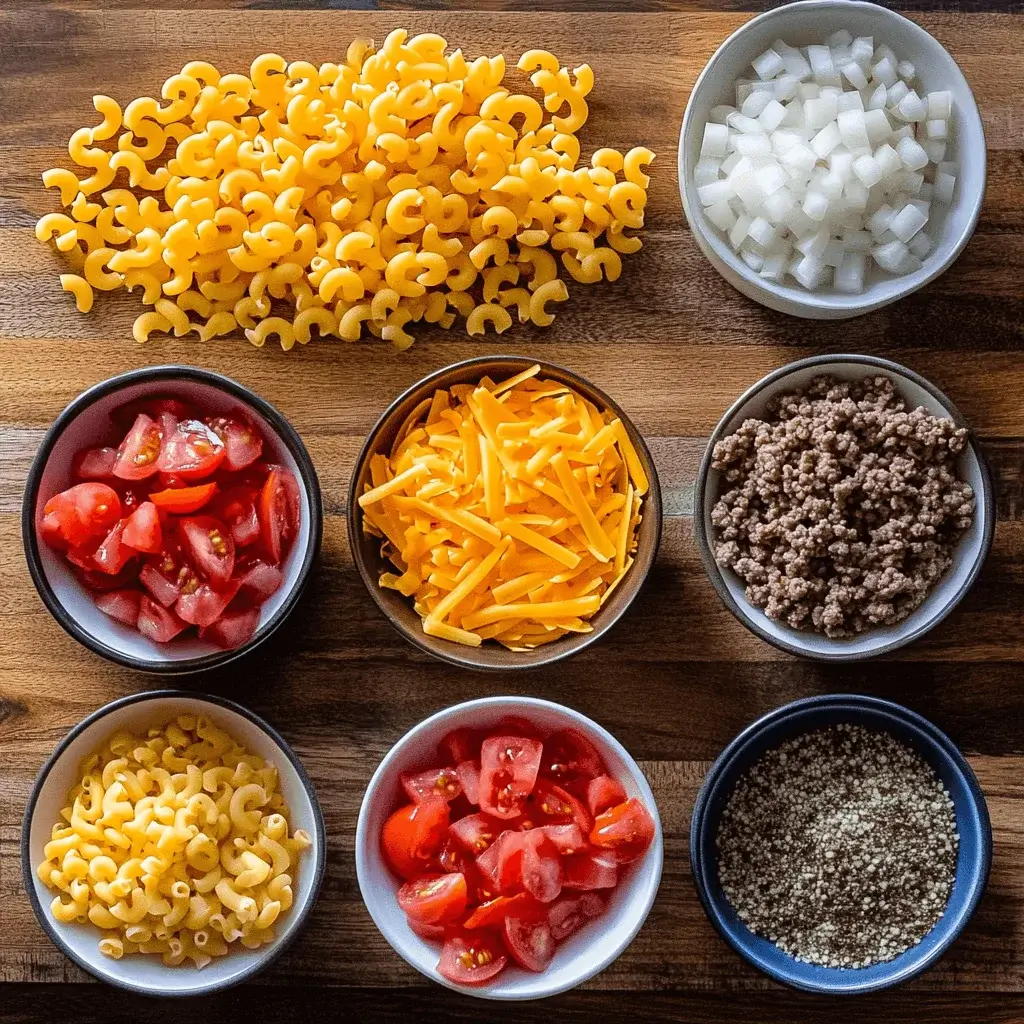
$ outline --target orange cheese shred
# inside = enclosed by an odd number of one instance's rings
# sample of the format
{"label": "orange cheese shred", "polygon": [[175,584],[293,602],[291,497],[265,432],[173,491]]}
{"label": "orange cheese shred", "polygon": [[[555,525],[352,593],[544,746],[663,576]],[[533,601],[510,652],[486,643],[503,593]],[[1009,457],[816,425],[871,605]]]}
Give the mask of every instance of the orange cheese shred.
{"label": "orange cheese shred", "polygon": [[524,652],[570,633],[591,632],[590,620],[631,567],[649,479],[624,424],[563,384],[540,378],[537,364],[500,383],[484,377],[478,385],[455,385],[421,402],[403,425],[390,454],[373,456],[369,482],[359,500],[363,531],[382,540],[382,553],[396,568],[380,576],[380,585],[410,596],[428,635],[474,647],[490,640]]}

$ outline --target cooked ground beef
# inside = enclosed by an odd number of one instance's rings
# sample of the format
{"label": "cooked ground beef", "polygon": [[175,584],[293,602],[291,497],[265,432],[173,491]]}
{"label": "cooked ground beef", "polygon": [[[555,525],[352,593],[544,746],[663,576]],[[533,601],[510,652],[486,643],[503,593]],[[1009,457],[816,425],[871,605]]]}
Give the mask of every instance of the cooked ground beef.
{"label": "cooked ground beef", "polygon": [[878,626],[898,623],[914,611],[951,565],[956,544],[973,522],[975,506],[972,486],[956,477],[955,461],[967,444],[967,431],[919,407],[910,411],[889,377],[873,375],[852,383],[821,375],[804,390],[778,395],[769,405],[766,419],[750,419],[714,447],[714,467],[722,472],[726,489],[712,511],[715,559],[745,581],[747,599],[769,617],[798,629],[812,629],[834,638],[850,637]]}

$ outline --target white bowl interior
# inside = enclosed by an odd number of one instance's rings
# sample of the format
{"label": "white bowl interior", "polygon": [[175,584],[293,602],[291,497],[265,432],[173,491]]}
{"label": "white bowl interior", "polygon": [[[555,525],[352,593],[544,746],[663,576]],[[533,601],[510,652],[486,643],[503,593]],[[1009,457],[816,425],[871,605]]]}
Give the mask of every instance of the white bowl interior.
{"label": "white bowl interior", "polygon": [[[743,581],[731,570],[719,569],[720,575],[732,598],[745,614],[771,637],[815,655],[865,657],[907,636],[929,628],[930,622],[942,613],[959,592],[983,551],[988,524],[993,511],[985,500],[983,469],[973,448],[969,444],[956,462],[958,476],[970,483],[975,492],[976,510],[974,522],[957,546],[952,567],[911,615],[896,625],[876,628],[855,638],[834,640],[810,631],[799,631],[770,619],[746,600]],[[777,394],[805,387],[817,376],[830,375],[839,380],[857,380],[869,375],[889,376],[911,408],[922,406],[934,415],[949,416],[950,412],[927,390],[911,379],[890,369],[857,362],[827,362],[800,368],[774,382],[749,400],[725,423],[720,438],[734,432],[747,418],[763,418],[769,400]],[[715,533],[711,520],[711,512],[723,487],[721,472],[712,468],[708,474],[703,511],[704,527],[713,554]]]}
{"label": "white bowl interior", "polygon": [[[367,788],[360,811],[356,841],[356,865],[361,894],[373,920],[388,942],[409,964],[434,981],[466,994],[497,1000],[524,1000],[553,995],[571,989],[605,968],[627,947],[645,920],[656,895],[662,870],[663,844],[661,824],[650,786],[635,761],[612,735],[584,715],[560,705],[533,698],[501,697],[470,701],[439,712],[418,725],[398,741],[379,766]],[[476,988],[455,985],[440,976],[436,969],[442,944],[421,939],[409,927],[395,896],[401,882],[392,875],[381,857],[379,835],[385,820],[403,801],[398,777],[401,771],[437,764],[436,745],[447,732],[459,726],[483,729],[494,725],[505,715],[523,716],[546,733],[572,726],[586,735],[599,750],[611,774],[622,782],[629,796],[639,797],[651,813],[656,825],[655,839],[644,858],[624,871],[606,913],[560,944],[552,963],[542,975],[528,972],[511,962],[494,981]]]}
{"label": "white bowl interior", "polygon": [[[185,379],[140,381],[96,400],[69,423],[55,442],[42,475],[35,510],[37,528],[42,519],[44,505],[51,496],[75,483],[71,473],[72,458],[80,449],[94,446],[111,432],[110,414],[119,407],[138,398],[167,395],[194,403],[202,412],[216,415],[242,411],[261,432],[264,440],[264,459],[289,467],[298,482],[301,502],[301,529],[283,565],[284,581],[278,591],[262,605],[259,630],[273,618],[296,584],[311,537],[311,502],[295,459],[271,425],[249,404],[211,384]],[[104,646],[154,667],[170,662],[180,662],[221,652],[219,647],[199,639],[194,630],[164,645],[153,641],[128,626],[110,618],[96,607],[90,593],[78,580],[66,559],[40,539],[38,545],[42,568],[55,595],[80,628]]]}
{"label": "white bowl interior", "polygon": [[[973,232],[985,188],[986,156],[983,126],[971,89],[955,61],[938,41],[917,24],[881,6],[856,0],[808,0],[774,9],[746,23],[719,48],[695,83],[682,124],[679,153],[679,179],[685,213],[699,246],[718,271],[743,294],[779,311],[816,318],[841,318],[872,310],[913,292],[937,276],[953,262]],[[794,282],[780,283],[760,278],[734,253],[727,239],[709,222],[699,201],[693,176],[710,110],[718,104],[735,104],[734,82],[738,77],[756,78],[750,62],[780,38],[794,47],[823,42],[827,36],[845,27],[855,36],[872,35],[876,45],[887,43],[901,59],[915,63],[917,91],[949,90],[953,93],[954,115],[945,159],[959,164],[953,202],[944,216],[932,218],[926,230],[937,244],[917,272],[897,277],[886,275],[873,265],[863,294],[853,296],[825,288],[811,293]]]}
{"label": "white bowl interior", "polygon": [[79,765],[83,758],[99,749],[111,734],[122,729],[141,731],[188,713],[208,717],[254,754],[274,763],[279,772],[280,788],[289,809],[289,828],[306,830],[315,844],[304,852],[293,875],[294,905],[282,916],[273,942],[256,950],[232,947],[231,952],[199,970],[191,966],[165,967],[158,956],[134,954],[115,961],[101,954],[96,946],[101,933],[90,924],[64,924],[51,920],[52,927],[71,951],[101,978],[135,988],[143,988],[155,995],[193,995],[224,987],[242,979],[294,933],[305,909],[313,897],[317,875],[316,864],[325,855],[318,843],[317,814],[296,768],[276,740],[248,718],[231,709],[202,699],[182,696],[156,697],[119,706],[86,727],[64,750],[43,781],[29,828],[29,852],[34,890],[47,917],[55,892],[44,885],[33,869],[44,860],[43,849],[50,838],[52,825],[59,821],[69,790],[79,781]]}

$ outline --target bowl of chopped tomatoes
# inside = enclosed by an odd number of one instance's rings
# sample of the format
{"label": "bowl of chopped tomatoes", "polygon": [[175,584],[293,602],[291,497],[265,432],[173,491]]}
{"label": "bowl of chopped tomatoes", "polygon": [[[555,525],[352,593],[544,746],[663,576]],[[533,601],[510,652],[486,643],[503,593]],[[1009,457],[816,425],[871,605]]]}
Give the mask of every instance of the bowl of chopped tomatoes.
{"label": "bowl of chopped tomatoes", "polygon": [[601,971],[623,952],[641,928],[656,898],[662,870],[663,844],[660,821],[650,786],[636,762],[609,732],[577,711],[548,701],[523,697],[493,697],[462,703],[431,716],[403,736],[379,765],[366,790],[357,824],[356,865],[361,894],[373,921],[397,953],[425,976],[452,989],[493,1000],[534,1000],[569,990]]}
{"label": "bowl of chopped tomatoes", "polygon": [[94,652],[125,666],[165,674],[189,673],[226,663],[267,639],[295,607],[319,550],[322,533],[321,495],[315,469],[300,437],[278,410],[242,385],[221,375],[189,366],[161,366],[129,372],[93,386],[73,401],[49,428],[30,470],[23,501],[22,530],[29,571],[42,599],[61,627]]}

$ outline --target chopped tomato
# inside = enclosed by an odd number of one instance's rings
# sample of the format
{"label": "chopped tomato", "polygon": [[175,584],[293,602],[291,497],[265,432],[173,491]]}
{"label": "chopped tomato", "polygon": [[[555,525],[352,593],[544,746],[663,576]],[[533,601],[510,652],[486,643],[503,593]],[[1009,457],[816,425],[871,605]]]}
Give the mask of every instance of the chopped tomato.
{"label": "chopped tomato", "polygon": [[207,640],[226,650],[236,649],[249,641],[254,635],[258,627],[261,613],[259,607],[224,612],[212,625],[199,628],[199,639]]}
{"label": "chopped tomato", "polygon": [[406,918],[408,925],[413,932],[420,937],[428,941],[439,941],[444,939],[446,934],[446,928],[444,925],[426,924]]}
{"label": "chopped tomato", "polygon": [[642,802],[636,798],[632,798],[611,808],[597,817],[590,835],[590,842],[611,852],[619,863],[630,863],[642,857],[653,840],[655,832],[654,821]]}
{"label": "chopped tomato", "polygon": [[443,977],[458,984],[467,985],[481,984],[496,976],[507,965],[507,956],[503,953],[501,941],[489,932],[477,930],[463,935],[454,935],[446,939],[437,969]]}
{"label": "chopped tomato", "polygon": [[183,588],[175,604],[175,613],[186,622],[202,627],[211,626],[223,613],[239,589],[238,581],[230,582],[222,589],[216,589],[206,582],[193,578]]}
{"label": "chopped tomato", "polygon": [[138,621],[141,602],[144,595],[136,588],[121,588],[95,596],[95,605],[107,615],[131,627],[135,627]]}
{"label": "chopped tomato", "polygon": [[539,779],[528,803],[527,815],[535,820],[535,824],[577,824],[586,836],[592,828],[592,819],[586,808],[576,797],[561,787],[545,779]]}
{"label": "chopped tomato", "polygon": [[132,427],[119,448],[113,469],[114,475],[122,479],[131,480],[138,480],[146,478],[157,472],[162,440],[160,425],[145,413],[140,412]]}
{"label": "chopped tomato", "polygon": [[623,802],[628,798],[624,786],[616,779],[607,775],[602,775],[588,781],[586,795],[587,803],[590,813],[596,817],[611,807]]}
{"label": "chopped tomato", "polygon": [[137,627],[140,633],[150,639],[160,643],[165,643],[171,640],[188,625],[170,610],[157,603],[148,595],[143,595],[140,605]]}
{"label": "chopped tomato", "polygon": [[62,533],[60,517],[56,511],[52,511],[44,515],[40,527],[40,534],[43,540],[51,547],[61,551],[67,550],[68,544]]}
{"label": "chopped tomato", "polygon": [[[191,574],[187,567],[176,568],[174,562],[169,557],[146,563],[139,572],[139,581],[159,603],[165,607],[169,607],[175,603],[180,595],[184,580],[191,578]],[[169,575],[164,571],[164,567],[170,565]]]}
{"label": "chopped tomato", "polygon": [[[469,856],[459,843],[449,834],[442,844],[437,856],[437,862],[443,873],[460,873],[465,876],[475,866]],[[467,876],[467,885],[472,881]]]}
{"label": "chopped tomato", "polygon": [[97,548],[92,557],[96,568],[105,573],[113,575],[120,572],[137,553],[123,542],[123,536],[128,520],[123,518],[111,529],[107,536]]}
{"label": "chopped tomato", "polygon": [[79,480],[89,480],[94,481],[111,479],[114,475],[114,467],[118,454],[117,449],[110,447],[97,448],[82,450],[75,455],[72,464],[72,472],[74,477]]}
{"label": "chopped tomato", "polygon": [[157,469],[163,473],[171,473],[186,481],[199,480],[212,474],[226,458],[226,449],[223,441],[202,421],[195,419],[187,419],[179,422],[170,437],[164,438],[157,462]]}
{"label": "chopped tomato", "polygon": [[250,424],[230,417],[216,417],[207,420],[207,424],[222,440],[226,448],[225,468],[231,471],[238,471],[250,465],[260,457],[263,447],[263,440],[259,432]]}
{"label": "chopped tomato", "polygon": [[122,538],[123,542],[136,551],[147,553],[158,553],[162,548],[163,540],[159,515],[156,505],[147,500],[133,511],[126,521]]}
{"label": "chopped tomato", "polygon": [[109,575],[93,568],[81,569],[76,573],[85,587],[97,593],[103,593],[127,587],[136,583],[138,576],[138,567],[132,560],[118,574]]}
{"label": "chopped tomato", "polygon": [[555,941],[561,941],[582,928],[586,923],[602,914],[606,906],[604,899],[595,892],[563,896],[551,905],[548,912],[548,921]]}
{"label": "chopped tomato", "polygon": [[426,924],[435,924],[454,920],[465,912],[467,901],[467,887],[465,877],[460,873],[453,873],[431,878],[423,878],[405,884],[398,891],[398,903],[409,919]]}
{"label": "chopped tomato", "polygon": [[410,799],[417,803],[437,797],[449,802],[461,794],[462,789],[455,771],[449,768],[439,768],[418,773],[404,772],[400,774],[400,782]]}
{"label": "chopped tomato", "polygon": [[248,556],[235,562],[235,576],[244,590],[260,601],[264,601],[275,593],[283,583],[283,574],[279,568],[254,557]]}
{"label": "chopped tomato", "polygon": [[477,731],[466,727],[460,727],[445,735],[438,745],[438,752],[445,764],[455,766],[464,761],[478,759],[481,747],[481,738]]}
{"label": "chopped tomato", "polygon": [[120,498],[114,490],[106,484],[95,482],[88,482],[75,485],[51,498],[44,507],[44,517],[52,514],[51,527],[57,526],[66,543],[72,547],[78,547],[88,542],[90,538],[105,537],[121,517],[122,510]]}
{"label": "chopped tomato", "polygon": [[243,486],[237,486],[229,489],[218,499],[212,511],[215,516],[223,521],[229,530],[237,547],[243,547],[254,543],[260,538],[261,530],[257,510],[258,495],[255,489]]}
{"label": "chopped tomato", "polygon": [[572,856],[566,856],[563,861],[563,884],[564,888],[584,891],[615,887],[618,881],[618,866],[614,858],[607,853],[595,852],[587,852]]}
{"label": "chopped tomato", "polygon": [[493,884],[497,893],[509,894],[521,888],[522,834],[506,830],[477,857],[476,864],[481,873]]}
{"label": "chopped tomato", "polygon": [[172,487],[151,493],[148,500],[163,511],[170,514],[187,514],[197,511],[206,505],[219,489],[216,481],[204,484],[182,487]]}
{"label": "chopped tomato", "polygon": [[512,957],[519,965],[532,972],[543,972],[554,958],[556,945],[550,925],[542,918],[506,917],[503,924],[505,945]]}
{"label": "chopped tomato", "polygon": [[234,541],[224,525],[218,520],[210,516],[199,516],[182,520],[181,525],[182,536],[191,558],[197,569],[214,581],[225,584],[230,578],[234,568],[235,554]]}
{"label": "chopped tomato", "polygon": [[504,823],[483,813],[477,813],[462,818],[451,824],[450,829],[451,834],[467,851],[476,856],[485,851],[494,841],[502,831],[504,827]]}
{"label": "chopped tomato", "polygon": [[536,829],[529,832],[516,834],[522,845],[520,868],[523,888],[542,903],[551,903],[561,893],[563,872],[561,860],[556,849],[544,833],[544,829]]}
{"label": "chopped tomato", "polygon": [[533,789],[541,761],[542,745],[538,740],[518,736],[503,735],[490,737],[483,742],[481,750],[481,773],[479,785],[480,807],[484,811],[502,819],[513,818],[522,814],[524,801]]}
{"label": "chopped tomato", "polygon": [[448,803],[440,799],[432,799],[402,807],[391,815],[383,826],[381,840],[384,858],[393,871],[407,881],[412,881],[424,874],[427,865],[439,851],[447,835],[449,819]]}
{"label": "chopped tomato", "polygon": [[604,774],[605,768],[599,753],[590,740],[579,731],[571,728],[555,732],[545,740],[541,772],[549,777],[558,780],[566,780],[580,776],[591,778]]}
{"label": "chopped tomato", "polygon": [[542,833],[546,840],[552,844],[559,854],[566,855],[575,854],[587,848],[587,839],[578,825],[574,823],[565,825],[548,825],[539,827],[535,831]]}
{"label": "chopped tomato", "polygon": [[98,549],[101,542],[99,538],[91,537],[82,544],[67,548],[67,558],[72,564],[86,571],[91,570],[100,571],[96,565],[93,557]]}
{"label": "chopped tomato", "polygon": [[118,494],[121,501],[122,513],[127,515],[149,498],[141,490],[142,485],[131,485],[125,481],[115,479],[110,483]]}
{"label": "chopped tomato", "polygon": [[471,804],[475,806],[479,806],[479,792],[481,768],[478,761],[465,760],[458,764],[455,771],[463,792]]}
{"label": "chopped tomato", "polygon": [[501,925],[506,917],[531,916],[540,912],[540,904],[530,893],[522,892],[511,896],[501,896],[478,905],[466,919],[463,926],[468,929],[491,927]]}
{"label": "chopped tomato", "polygon": [[289,472],[278,467],[271,471],[260,494],[259,517],[262,538],[265,549],[273,562],[280,563],[283,554],[282,543],[290,528],[290,500],[284,476]]}
{"label": "chopped tomato", "polygon": [[144,413],[158,420],[163,414],[169,414],[177,420],[186,419],[195,416],[195,408],[182,400],[167,396],[153,396],[134,400],[116,409],[111,416],[116,426],[123,431],[127,430],[135,421],[140,413]]}

